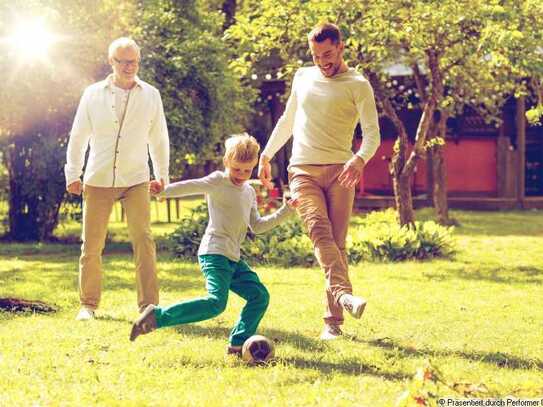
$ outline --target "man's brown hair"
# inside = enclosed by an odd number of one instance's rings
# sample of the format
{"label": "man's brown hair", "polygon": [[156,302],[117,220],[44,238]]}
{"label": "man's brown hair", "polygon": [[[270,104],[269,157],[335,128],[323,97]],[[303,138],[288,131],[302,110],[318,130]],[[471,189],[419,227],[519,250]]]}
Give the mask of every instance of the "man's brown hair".
{"label": "man's brown hair", "polygon": [[342,37],[341,33],[339,29],[335,24],[329,23],[323,23],[314,27],[308,35],[308,40],[314,42],[321,43],[329,39],[330,39],[333,44],[337,44],[342,41]]}

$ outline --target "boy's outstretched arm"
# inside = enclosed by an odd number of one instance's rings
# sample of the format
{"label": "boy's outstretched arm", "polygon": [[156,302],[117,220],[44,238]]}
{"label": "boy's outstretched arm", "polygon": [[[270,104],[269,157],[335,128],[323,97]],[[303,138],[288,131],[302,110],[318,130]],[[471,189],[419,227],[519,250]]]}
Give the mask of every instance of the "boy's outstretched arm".
{"label": "boy's outstretched arm", "polygon": [[185,180],[169,184],[159,193],[155,195],[159,198],[163,198],[178,197],[203,194],[211,192],[219,179],[218,173],[213,173],[202,178]]}
{"label": "boy's outstretched arm", "polygon": [[298,204],[297,200],[293,199],[286,200],[278,210],[266,216],[261,217],[258,211],[257,203],[255,194],[250,216],[250,229],[256,234],[264,233],[281,223],[290,217],[295,213],[295,208]]}

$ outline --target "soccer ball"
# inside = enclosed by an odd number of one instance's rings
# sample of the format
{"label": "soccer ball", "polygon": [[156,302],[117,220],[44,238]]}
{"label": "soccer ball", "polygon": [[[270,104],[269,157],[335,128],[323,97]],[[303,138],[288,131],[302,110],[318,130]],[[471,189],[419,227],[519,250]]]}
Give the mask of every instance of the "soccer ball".
{"label": "soccer ball", "polygon": [[253,335],[244,342],[242,349],[242,359],[250,364],[263,364],[268,362],[274,355],[274,346],[272,341],[264,336],[260,335]]}

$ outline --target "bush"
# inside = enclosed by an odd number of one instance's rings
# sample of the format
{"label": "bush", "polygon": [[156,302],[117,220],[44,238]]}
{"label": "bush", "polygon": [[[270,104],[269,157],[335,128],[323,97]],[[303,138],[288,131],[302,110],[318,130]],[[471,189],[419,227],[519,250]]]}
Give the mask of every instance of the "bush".
{"label": "bush", "polygon": [[455,251],[455,243],[452,237],[453,227],[444,227],[432,221],[416,222],[412,227],[400,226],[396,211],[392,209],[384,211],[372,212],[358,222],[357,228],[351,227],[351,234],[348,241],[349,261],[353,263],[366,260],[383,261],[401,261],[411,259],[417,259],[421,260],[439,257],[451,257]]}
{"label": "bush", "polygon": [[[432,221],[416,222],[413,228],[400,227],[394,209],[370,214],[361,220],[356,221],[347,242],[349,262],[355,264],[361,261],[399,261],[411,259],[423,259],[451,256],[454,252],[454,242],[451,236],[452,229],[441,226]],[[249,232],[247,239],[242,243],[241,252],[243,258],[254,264],[273,264],[286,267],[295,266],[316,266],[317,262],[313,254],[313,246],[298,218],[294,218],[263,234],[255,235]],[[181,225],[168,237],[168,247],[176,256],[195,260],[200,242],[206,226],[208,217],[206,204],[202,204],[191,211],[189,216],[181,220]]]}

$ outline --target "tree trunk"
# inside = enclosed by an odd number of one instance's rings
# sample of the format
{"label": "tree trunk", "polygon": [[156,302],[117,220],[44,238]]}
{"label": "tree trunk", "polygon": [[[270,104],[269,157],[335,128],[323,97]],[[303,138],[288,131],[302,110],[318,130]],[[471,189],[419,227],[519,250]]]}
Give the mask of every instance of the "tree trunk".
{"label": "tree trunk", "polygon": [[396,205],[399,217],[400,225],[413,225],[415,220],[413,205],[411,186],[410,177],[402,175],[393,177],[393,182]]}
{"label": "tree trunk", "polygon": [[426,195],[429,200],[433,195],[433,186],[435,182],[434,180],[433,163],[433,149],[429,148],[426,152]]}
{"label": "tree trunk", "polygon": [[405,176],[403,172],[407,159],[408,137],[406,128],[395,110],[390,100],[385,94],[378,76],[375,72],[368,71],[366,73],[374,91],[376,99],[380,102],[383,112],[393,123],[398,133],[398,137],[395,144],[389,170],[393,180],[393,186],[396,208],[398,212],[401,225],[409,225],[414,223],[415,216],[413,206],[411,186],[410,178]]}
{"label": "tree trunk", "polygon": [[235,23],[235,18],[237,3],[236,5],[236,0],[224,0],[222,4],[222,11],[225,15],[225,19],[223,25],[223,31],[226,31],[229,27]]}
{"label": "tree trunk", "polygon": [[434,183],[433,184],[433,201],[436,212],[437,222],[443,225],[451,225],[455,222],[449,218],[448,208],[447,185],[447,175],[445,163],[444,154],[446,131],[446,124],[448,117],[447,113],[442,112],[438,122],[436,136],[441,139],[440,142],[434,143],[431,148],[433,160],[431,169],[432,171]]}
{"label": "tree trunk", "polygon": [[[424,147],[427,137],[430,125],[437,102],[436,98],[434,96],[430,96],[427,103],[425,105],[417,130],[415,144],[407,161],[401,170],[400,179],[401,185],[406,184],[410,186],[411,185],[417,163],[420,158],[424,155]],[[412,198],[410,197],[411,203],[410,201],[412,217],[410,218],[401,219],[401,225],[412,224],[414,223],[414,212],[412,208]]]}

